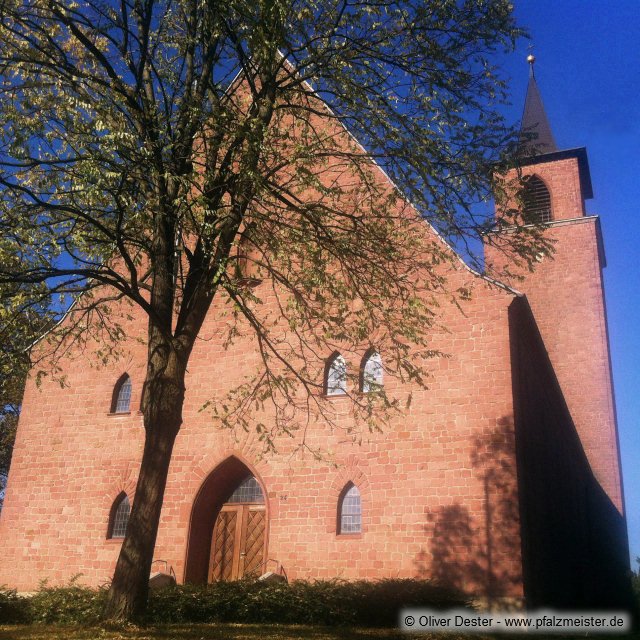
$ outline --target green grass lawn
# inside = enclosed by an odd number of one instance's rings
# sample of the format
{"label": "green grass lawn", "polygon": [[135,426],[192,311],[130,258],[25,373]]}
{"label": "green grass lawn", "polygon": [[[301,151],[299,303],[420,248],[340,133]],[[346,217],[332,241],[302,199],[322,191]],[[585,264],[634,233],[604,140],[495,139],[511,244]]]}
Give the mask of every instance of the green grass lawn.
{"label": "green grass lawn", "polygon": [[[187,640],[472,640],[528,640],[550,638],[557,640],[572,638],[577,636],[509,635],[430,634],[410,634],[391,629],[346,628],[287,625],[231,624],[193,624],[191,625],[161,625],[142,628],[132,627],[113,629],[94,627],[44,625],[0,625],[0,640]],[[599,638],[609,638],[617,640],[638,640],[640,635],[600,635]]]}
{"label": "green grass lawn", "polygon": [[164,625],[142,628],[132,627],[128,628],[108,629],[98,627],[21,625],[0,626],[0,640],[50,640],[54,639],[75,640],[257,640],[296,640],[300,639],[319,640],[406,640],[418,638],[422,640],[449,639],[447,640],[469,639],[469,635],[457,635],[407,634],[391,629],[340,628],[287,625],[192,624],[194,625]]}
{"label": "green grass lawn", "polygon": [[[206,640],[462,640],[529,640],[548,637],[543,635],[525,636],[506,635],[432,634],[408,634],[392,629],[342,628],[287,625],[215,624],[195,624],[191,625],[162,625],[142,628],[134,627],[111,629],[96,627],[31,625],[0,625],[0,640]],[[599,637],[620,640],[639,640],[640,635],[632,635],[608,635]],[[572,636],[548,636],[558,640],[572,638]]]}

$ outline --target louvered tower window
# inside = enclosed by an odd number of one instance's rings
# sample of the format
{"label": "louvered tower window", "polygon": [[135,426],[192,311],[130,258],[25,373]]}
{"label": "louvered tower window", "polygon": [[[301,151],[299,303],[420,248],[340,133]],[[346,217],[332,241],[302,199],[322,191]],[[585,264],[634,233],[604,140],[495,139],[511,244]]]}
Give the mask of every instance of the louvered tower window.
{"label": "louvered tower window", "polygon": [[552,221],[551,210],[551,200],[549,191],[543,181],[538,177],[534,175],[527,178],[523,190],[522,197],[524,210],[523,211],[525,221],[529,223],[546,223]]}

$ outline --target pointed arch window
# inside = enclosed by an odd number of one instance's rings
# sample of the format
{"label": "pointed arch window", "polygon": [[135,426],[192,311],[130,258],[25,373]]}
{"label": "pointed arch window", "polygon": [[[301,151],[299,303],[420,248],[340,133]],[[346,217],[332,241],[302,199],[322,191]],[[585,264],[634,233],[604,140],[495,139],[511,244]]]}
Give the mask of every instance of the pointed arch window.
{"label": "pointed arch window", "polygon": [[338,525],[337,530],[338,534],[354,534],[361,533],[362,529],[361,499],[359,489],[351,482],[346,485],[341,494],[338,504]]}
{"label": "pointed arch window", "polygon": [[111,413],[127,413],[130,411],[130,407],[132,387],[131,380],[128,374],[124,374],[115,385],[112,398]]}
{"label": "pointed arch window", "polygon": [[112,507],[109,524],[108,537],[110,539],[119,539],[125,537],[130,513],[130,504],[128,496],[123,491],[116,499]]}
{"label": "pointed arch window", "polygon": [[363,359],[361,370],[361,392],[368,393],[376,390],[383,386],[383,368],[380,354],[376,350],[372,350],[367,353]]}
{"label": "pointed arch window", "polygon": [[530,223],[546,223],[552,221],[551,208],[551,200],[550,193],[544,182],[536,175],[525,177],[522,194],[523,214],[525,222]]}
{"label": "pointed arch window", "polygon": [[347,391],[347,375],[346,362],[340,354],[336,352],[330,359],[327,364],[325,376],[325,392],[327,396],[345,395]]}

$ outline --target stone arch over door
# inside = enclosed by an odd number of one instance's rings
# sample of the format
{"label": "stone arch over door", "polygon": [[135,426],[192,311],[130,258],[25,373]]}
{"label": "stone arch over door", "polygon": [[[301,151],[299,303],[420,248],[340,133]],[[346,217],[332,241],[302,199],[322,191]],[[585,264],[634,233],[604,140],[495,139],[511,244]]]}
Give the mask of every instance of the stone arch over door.
{"label": "stone arch over door", "polygon": [[[256,520],[259,515],[263,521],[259,523],[263,530],[263,553],[265,560],[268,534],[268,507],[264,485],[257,473],[236,456],[230,456],[212,470],[203,482],[193,502],[190,520],[185,567],[184,582],[205,583],[210,579],[212,552],[216,543],[212,541],[217,529],[220,533],[227,526],[227,537],[233,538],[237,527],[238,534],[235,544],[244,544],[248,526],[251,535],[252,518]],[[246,505],[235,508],[227,502],[234,492],[251,475],[255,478],[264,498],[262,514],[257,513],[259,506]],[[234,579],[243,575],[243,566],[238,570],[238,557],[235,558],[233,574],[218,575],[215,579]],[[236,545],[235,551],[236,557],[245,551],[244,547],[240,550]],[[252,562],[251,572],[255,572],[258,562]]]}

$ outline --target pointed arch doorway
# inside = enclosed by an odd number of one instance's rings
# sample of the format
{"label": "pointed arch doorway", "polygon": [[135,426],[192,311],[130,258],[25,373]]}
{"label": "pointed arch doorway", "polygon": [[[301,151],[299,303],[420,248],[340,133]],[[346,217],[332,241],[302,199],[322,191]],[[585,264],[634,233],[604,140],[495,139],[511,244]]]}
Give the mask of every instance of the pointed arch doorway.
{"label": "pointed arch doorway", "polygon": [[187,547],[184,582],[203,583],[224,580],[235,580],[245,577],[261,575],[264,571],[266,558],[268,531],[268,508],[262,483],[255,473],[239,459],[232,456],[215,468],[204,481],[193,503]]}
{"label": "pointed arch doorway", "polygon": [[209,566],[208,582],[236,580],[245,577],[262,575],[265,560],[266,516],[263,493],[255,477],[251,475],[241,482],[221,508],[214,525]]}

